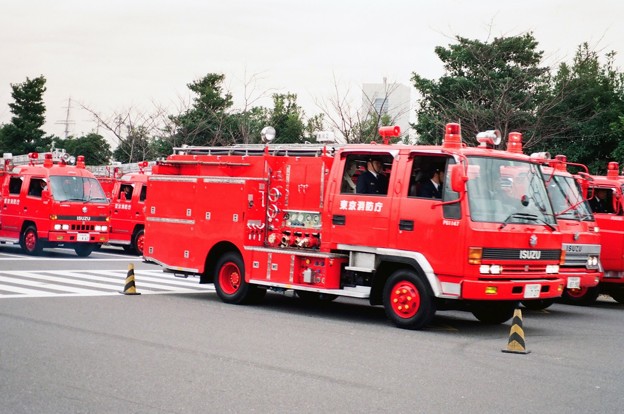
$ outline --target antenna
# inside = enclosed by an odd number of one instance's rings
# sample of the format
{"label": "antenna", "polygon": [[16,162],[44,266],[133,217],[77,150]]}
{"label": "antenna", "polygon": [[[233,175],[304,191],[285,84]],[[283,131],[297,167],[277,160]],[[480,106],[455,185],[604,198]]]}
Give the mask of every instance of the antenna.
{"label": "antenna", "polygon": [[68,98],[68,103],[67,107],[64,107],[67,109],[66,113],[66,117],[64,121],[57,121],[56,124],[60,124],[65,126],[64,134],[64,138],[67,139],[70,133],[69,129],[70,125],[74,125],[75,121],[70,120],[71,102],[71,98],[72,97]]}

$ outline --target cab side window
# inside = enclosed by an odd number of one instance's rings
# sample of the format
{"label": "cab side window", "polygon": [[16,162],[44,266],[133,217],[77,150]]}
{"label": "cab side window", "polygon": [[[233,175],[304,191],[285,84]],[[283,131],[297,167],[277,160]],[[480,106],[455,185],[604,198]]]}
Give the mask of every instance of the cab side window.
{"label": "cab side window", "polygon": [[144,183],[141,188],[140,196],[139,200],[140,202],[144,202],[146,198],[146,195],[147,187]]}
{"label": "cab side window", "polygon": [[22,183],[23,182],[21,177],[11,177],[9,183],[9,193],[17,195],[20,194]]}
{"label": "cab side window", "polygon": [[614,206],[613,189],[609,188],[593,187],[595,188],[590,188],[589,193],[591,197],[588,201],[590,206],[593,213],[602,213],[611,214],[618,213],[614,211]]}
{"label": "cab side window", "polygon": [[128,184],[123,184],[120,186],[120,190],[118,195],[118,199],[121,200],[130,200],[132,197],[133,188],[132,185]]}
{"label": "cab side window", "polygon": [[30,181],[28,191],[28,195],[31,196],[36,197],[40,197],[42,196],[42,192],[46,187],[46,182],[44,179],[40,178],[31,178]]}
{"label": "cab side window", "polygon": [[[358,154],[351,157],[356,160],[356,170],[357,176],[355,184],[355,192],[359,195],[384,196],[388,194],[388,188],[392,171],[393,157],[389,154]],[[345,174],[349,173],[349,168],[353,168],[348,164],[349,158],[348,157],[345,169]]]}
{"label": "cab side window", "polygon": [[447,157],[441,156],[418,155],[413,157],[412,169],[410,179],[410,184],[408,194],[409,197],[415,197],[441,199],[443,198],[446,171]]}

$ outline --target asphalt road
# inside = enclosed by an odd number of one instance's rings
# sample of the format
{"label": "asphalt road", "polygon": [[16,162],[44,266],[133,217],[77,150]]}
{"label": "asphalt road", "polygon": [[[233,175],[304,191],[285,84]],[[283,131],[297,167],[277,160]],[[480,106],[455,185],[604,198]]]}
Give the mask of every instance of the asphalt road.
{"label": "asphalt road", "polygon": [[[0,413],[316,413],[320,412],[353,413],[405,412],[420,413],[620,413],[624,404],[624,360],[620,352],[624,342],[624,306],[605,298],[589,308],[557,304],[542,312],[522,310],[527,355],[505,353],[511,325],[482,326],[472,315],[460,312],[439,312],[430,327],[422,331],[398,330],[386,320],[383,309],[355,300],[340,299],[324,306],[306,306],[290,294],[269,293],[262,303],[250,307],[222,304],[210,286],[160,273],[158,267],[116,250],[103,249],[86,258],[77,258],[71,250],[49,250],[40,258],[28,258],[12,247],[0,246]],[[120,295],[129,262],[134,264],[138,296]]]}

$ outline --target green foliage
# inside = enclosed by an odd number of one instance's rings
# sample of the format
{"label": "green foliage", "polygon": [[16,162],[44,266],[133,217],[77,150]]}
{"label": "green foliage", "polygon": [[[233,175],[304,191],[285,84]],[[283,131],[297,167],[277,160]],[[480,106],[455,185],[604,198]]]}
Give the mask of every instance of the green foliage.
{"label": "green foliage", "polygon": [[130,130],[127,136],[113,152],[113,156],[115,160],[124,163],[129,163],[138,162],[146,160],[152,160],[156,158],[156,154],[153,152],[154,147],[148,133],[147,129],[143,127],[137,127]]}
{"label": "green foliage", "polygon": [[554,155],[560,153],[566,155],[570,161],[586,164],[592,173],[606,173],[607,162],[621,160],[624,153],[624,145],[620,142],[624,134],[624,76],[614,68],[615,52],[606,54],[606,63],[601,65],[598,53],[589,49],[586,42],[578,48],[572,65],[561,64],[553,81],[552,94],[559,99],[548,111],[548,126],[556,125],[558,129],[551,133],[544,127],[544,134],[548,137],[538,146],[538,150],[549,151]]}
{"label": "green foliage", "polygon": [[297,95],[292,93],[285,94],[273,94],[274,107],[269,118],[269,124],[275,128],[276,134],[275,143],[302,143],[303,141],[305,126],[303,119],[304,114],[302,110],[297,104]]}
{"label": "green foliage", "polygon": [[470,143],[476,143],[475,137],[478,132],[491,129],[499,129],[505,138],[508,132],[517,130],[532,134],[532,129],[536,123],[535,116],[536,110],[547,97],[548,85],[548,69],[539,67],[543,52],[536,50],[538,44],[532,33],[519,36],[496,38],[490,43],[456,37],[457,43],[445,47],[436,47],[435,52],[444,64],[445,75],[437,80],[429,80],[413,72],[412,82],[422,97],[417,110],[418,122],[412,126],[418,131],[420,143],[439,143],[443,135],[444,125],[449,122],[461,123],[464,140]]}
{"label": "green foliage", "polygon": [[14,154],[23,154],[34,151],[39,151],[41,152],[50,150],[51,137],[46,137],[44,132],[41,128],[45,122],[45,106],[43,100],[43,95],[46,90],[45,84],[47,80],[42,76],[33,79],[27,78],[26,81],[20,84],[11,84],[13,102],[9,104],[10,109],[13,115],[10,123],[3,126],[1,135],[2,139],[1,143],[4,152],[11,152]]}
{"label": "green foliage", "polygon": [[88,165],[99,165],[108,164],[112,155],[110,145],[103,136],[95,133],[90,133],[81,137],[69,137],[66,139],[54,138],[54,143],[56,148],[64,148],[68,154],[75,156],[82,155],[85,157],[85,163]]}
{"label": "green foliage", "polygon": [[232,107],[232,96],[228,93],[224,93],[222,85],[225,75],[211,73],[198,80],[187,85],[191,91],[195,93],[192,107],[182,114],[170,118],[176,126],[176,135],[173,140],[179,144],[196,145],[226,145],[232,143],[232,126],[229,121],[227,111]]}

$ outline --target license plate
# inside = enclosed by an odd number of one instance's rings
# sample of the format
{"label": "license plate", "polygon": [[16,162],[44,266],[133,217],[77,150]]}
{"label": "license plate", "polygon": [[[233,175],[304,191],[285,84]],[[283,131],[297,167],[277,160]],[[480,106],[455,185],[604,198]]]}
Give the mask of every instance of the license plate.
{"label": "license plate", "polygon": [[90,236],[89,234],[85,234],[79,233],[77,236],[77,241],[82,242],[86,242],[90,241]]}
{"label": "license plate", "polygon": [[579,289],[580,287],[580,277],[569,277],[567,281],[567,288],[570,289]]}
{"label": "license plate", "polygon": [[539,284],[529,284],[525,286],[524,294],[524,298],[539,298],[541,289],[541,285]]}

